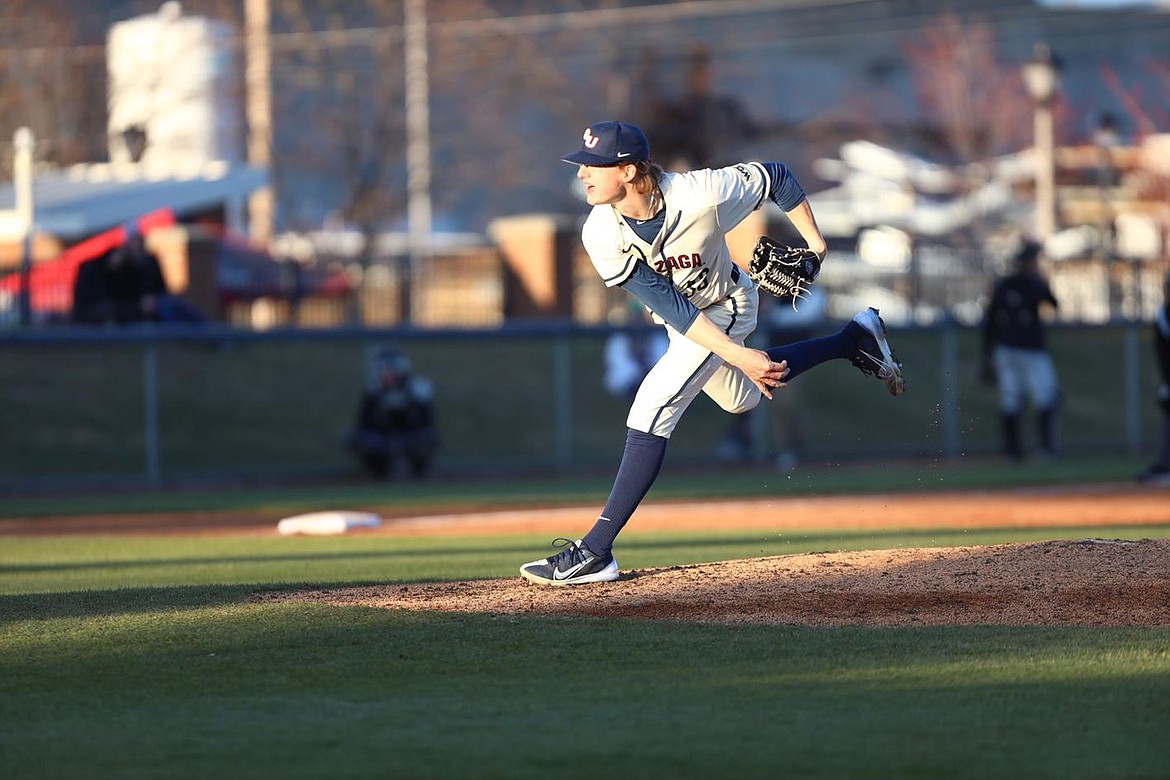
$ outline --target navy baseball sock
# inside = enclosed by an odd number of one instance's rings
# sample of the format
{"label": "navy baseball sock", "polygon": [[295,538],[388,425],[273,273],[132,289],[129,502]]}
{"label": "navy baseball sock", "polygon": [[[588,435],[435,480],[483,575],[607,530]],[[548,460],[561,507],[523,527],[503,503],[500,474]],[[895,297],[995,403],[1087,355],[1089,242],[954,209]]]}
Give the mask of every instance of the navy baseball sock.
{"label": "navy baseball sock", "polygon": [[849,332],[848,325],[844,329],[833,335],[770,348],[765,351],[774,362],[787,361],[788,372],[782,381],[788,382],[805,371],[821,363],[834,359],[849,359],[857,350],[857,342]]}
{"label": "navy baseball sock", "polygon": [[638,506],[656,479],[663,462],[668,439],[629,428],[622,458],[612,489],[599,520],[581,541],[594,553],[603,557],[610,554],[615,539]]}

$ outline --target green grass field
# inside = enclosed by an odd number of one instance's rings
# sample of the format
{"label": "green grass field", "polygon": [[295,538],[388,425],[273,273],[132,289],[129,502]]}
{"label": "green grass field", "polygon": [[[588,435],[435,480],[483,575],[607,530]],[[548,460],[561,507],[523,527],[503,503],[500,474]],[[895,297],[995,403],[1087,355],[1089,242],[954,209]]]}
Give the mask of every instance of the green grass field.
{"label": "green grass field", "polygon": [[[2,537],[0,548],[0,777],[9,778],[591,778],[598,777],[1170,778],[1170,629],[964,627],[919,629],[739,627],[636,621],[394,612],[367,608],[249,601],[256,591],[297,587],[505,577],[549,544],[546,537],[401,538],[361,535],[329,538],[97,537]],[[963,545],[1091,536],[1170,537],[1168,526],[891,532],[721,533],[623,534],[622,564],[631,568],[823,550]],[[877,471],[897,490],[917,471],[920,486],[987,486],[1003,469],[905,467]],[[264,493],[222,493],[212,502],[223,506],[305,508],[339,495],[324,489]],[[461,501],[512,504],[556,494],[557,484],[460,489]],[[819,492],[819,480],[875,491],[883,484],[873,469],[860,466],[800,477],[792,491]],[[198,499],[197,495],[101,496],[110,511],[140,511]],[[1103,464],[1063,463],[1027,474],[1053,483],[1111,473]],[[437,505],[436,487],[402,495],[357,492],[368,504]],[[680,475],[665,480],[658,498],[705,492]],[[594,480],[559,485],[560,494],[598,501]],[[49,514],[51,500],[44,497],[2,514]],[[706,496],[739,489],[731,480],[706,486]]]}

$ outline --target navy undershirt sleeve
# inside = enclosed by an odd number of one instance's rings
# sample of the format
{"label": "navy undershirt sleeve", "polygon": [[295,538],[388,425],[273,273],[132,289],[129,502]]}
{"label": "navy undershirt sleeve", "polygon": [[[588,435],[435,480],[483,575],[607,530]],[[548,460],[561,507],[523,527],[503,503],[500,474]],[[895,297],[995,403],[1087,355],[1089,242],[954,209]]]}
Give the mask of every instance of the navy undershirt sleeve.
{"label": "navy undershirt sleeve", "polygon": [[796,207],[806,196],[804,191],[796,177],[783,163],[775,162],[764,162],[763,166],[767,171],[772,182],[768,197],[784,211],[787,212]]}
{"label": "navy undershirt sleeve", "polygon": [[619,285],[636,298],[665,322],[680,333],[684,333],[698,316],[699,310],[663,276],[655,272],[643,262],[638,262],[629,277]]}

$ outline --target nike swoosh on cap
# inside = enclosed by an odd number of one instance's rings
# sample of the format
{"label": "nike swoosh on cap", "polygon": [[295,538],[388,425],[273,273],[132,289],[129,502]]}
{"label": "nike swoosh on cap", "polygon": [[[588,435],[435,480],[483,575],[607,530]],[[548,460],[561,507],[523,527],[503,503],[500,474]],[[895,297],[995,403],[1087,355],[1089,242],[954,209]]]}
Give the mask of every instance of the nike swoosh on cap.
{"label": "nike swoosh on cap", "polygon": [[630,156],[631,153],[619,153],[621,152],[617,153],[617,157],[622,158],[620,157],[625,157]]}

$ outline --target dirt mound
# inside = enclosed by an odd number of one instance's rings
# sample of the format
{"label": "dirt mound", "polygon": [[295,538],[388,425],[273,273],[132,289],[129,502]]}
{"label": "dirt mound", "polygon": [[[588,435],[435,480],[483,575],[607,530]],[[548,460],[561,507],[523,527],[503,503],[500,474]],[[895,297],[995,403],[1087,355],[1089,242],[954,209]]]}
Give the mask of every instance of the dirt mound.
{"label": "dirt mound", "polygon": [[393,609],[560,616],[624,617],[637,619],[820,626],[996,625],[1091,626],[1170,626],[1170,540],[1081,540],[991,546],[803,554],[629,571],[614,583],[560,588],[529,585],[521,578],[255,594],[254,601],[304,601]]}
{"label": "dirt mound", "polygon": [[[459,611],[498,614],[578,615],[717,622],[811,625],[1170,625],[1170,540],[1116,541],[1085,539],[1034,544],[794,555],[626,572],[618,582],[578,588],[549,588],[525,584],[519,577],[502,580],[257,594],[255,600],[307,600],[398,609]],[[994,491],[922,491],[906,494],[758,498],[733,501],[647,502],[630,525],[639,532],[764,529],[771,533],[805,532],[811,529],[886,529],[1067,528],[1116,526],[1120,535],[1140,526],[1163,527],[1170,521],[1166,490],[1131,484],[1089,484]],[[551,537],[589,528],[597,518],[595,506],[495,509],[455,505],[442,514],[418,516],[406,508],[350,507],[380,512],[385,522],[371,534],[400,536],[547,534]],[[259,511],[249,514],[214,512],[49,518],[0,518],[0,536],[33,534],[224,535],[275,536],[278,516]]]}

